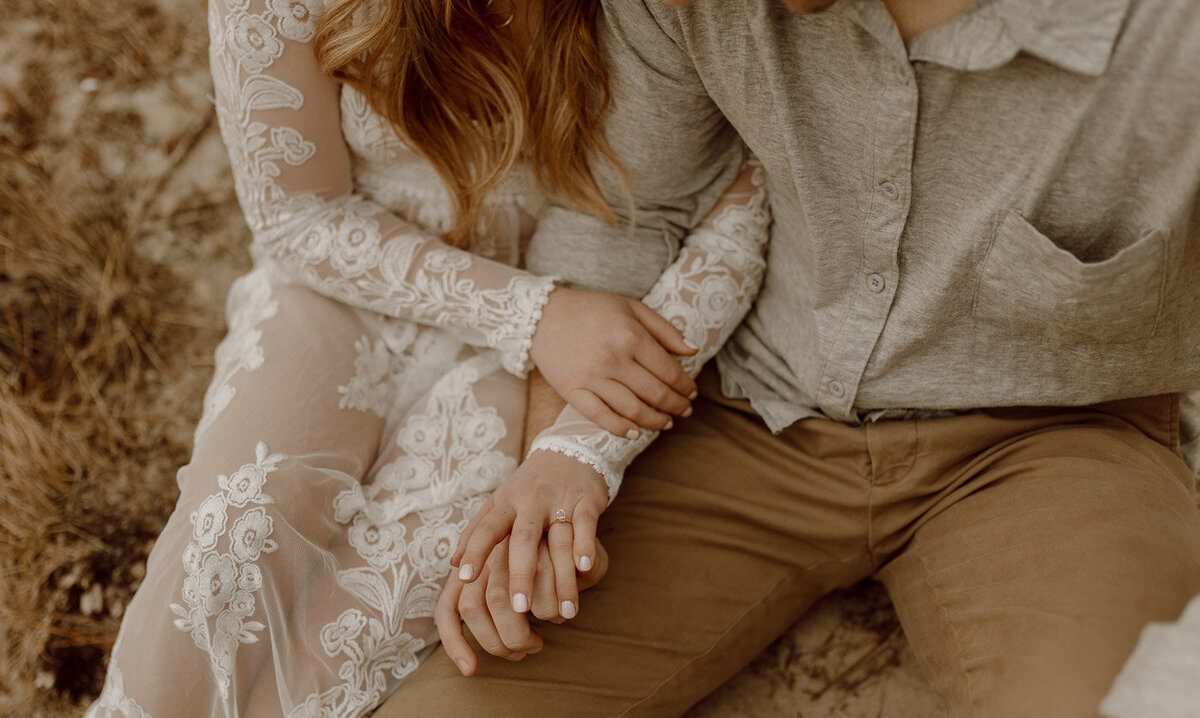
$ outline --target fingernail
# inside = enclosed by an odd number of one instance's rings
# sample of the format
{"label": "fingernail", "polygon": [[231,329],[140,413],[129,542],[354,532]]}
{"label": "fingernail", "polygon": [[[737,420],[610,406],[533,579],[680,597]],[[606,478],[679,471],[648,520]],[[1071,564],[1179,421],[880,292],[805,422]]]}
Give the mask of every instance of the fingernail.
{"label": "fingernail", "polygon": [[689,348],[694,351],[698,351],[699,347],[688,340],[684,338],[684,344]]}
{"label": "fingernail", "polygon": [[693,412],[693,408],[689,405],[683,412],[681,416],[684,418],[690,417]]}
{"label": "fingernail", "polygon": [[588,556],[581,556],[579,559],[579,569],[584,572],[590,571],[592,564],[592,559]]}
{"label": "fingernail", "polygon": [[528,603],[528,599],[524,593],[517,593],[512,596],[512,606],[514,611],[518,613],[523,613],[527,612],[529,608]]}
{"label": "fingernail", "polygon": [[470,564],[462,564],[459,570],[458,576],[461,581],[470,581],[474,575],[474,567]]}
{"label": "fingernail", "polygon": [[539,644],[534,648],[526,652],[529,655],[534,655],[541,652],[540,651],[544,648],[544,644]]}
{"label": "fingernail", "polygon": [[663,428],[664,432],[665,430],[669,430],[673,428],[673,420],[669,419]]}
{"label": "fingernail", "polygon": [[627,432],[626,437],[627,439],[632,440],[639,438],[640,432],[636,429],[632,429]]}
{"label": "fingernail", "polygon": [[566,600],[568,601],[562,601],[560,605],[560,614],[565,618],[570,619],[575,617],[576,613],[576,609],[575,605],[572,601]]}
{"label": "fingernail", "polygon": [[697,398],[698,396],[698,390],[694,390],[688,396],[688,400],[693,400]]}
{"label": "fingernail", "polygon": [[460,658],[456,662],[461,672],[464,676],[468,673],[469,669],[469,665],[466,659]]}

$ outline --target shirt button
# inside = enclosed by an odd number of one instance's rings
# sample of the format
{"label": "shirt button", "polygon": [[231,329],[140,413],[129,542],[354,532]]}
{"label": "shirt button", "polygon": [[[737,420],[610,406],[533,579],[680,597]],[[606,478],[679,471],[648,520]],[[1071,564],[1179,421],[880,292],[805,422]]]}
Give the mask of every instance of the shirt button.
{"label": "shirt button", "polygon": [[899,189],[895,183],[891,181],[884,181],[879,184],[879,188],[882,194],[889,200],[894,200],[898,198],[900,193]]}
{"label": "shirt button", "polygon": [[866,280],[867,286],[870,291],[874,293],[881,293],[886,287],[886,280],[881,274],[875,273],[871,273]]}
{"label": "shirt button", "polygon": [[846,390],[844,385],[839,381],[835,380],[830,382],[829,389],[832,395],[836,398],[840,398],[844,397]]}

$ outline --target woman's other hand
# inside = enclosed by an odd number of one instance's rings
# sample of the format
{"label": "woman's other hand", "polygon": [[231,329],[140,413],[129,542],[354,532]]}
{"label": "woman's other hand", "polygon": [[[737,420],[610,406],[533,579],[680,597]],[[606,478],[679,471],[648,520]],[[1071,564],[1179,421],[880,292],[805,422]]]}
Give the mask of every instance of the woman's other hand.
{"label": "woman's other hand", "polygon": [[[508,566],[509,546],[506,538],[494,548],[474,582],[464,583],[455,575],[451,575],[439,599],[435,613],[439,634],[447,653],[465,676],[473,675],[478,668],[478,660],[466,639],[462,627],[464,622],[484,651],[515,662],[540,651],[543,645],[541,638],[530,625],[529,614],[512,612],[508,591]],[[566,620],[561,614],[555,586],[556,582],[547,542],[543,540],[538,545],[537,570],[531,612],[536,618],[556,623]],[[581,592],[596,584],[607,571],[608,559],[603,546],[597,541],[595,564],[589,572],[577,574],[578,587]]]}
{"label": "woman's other hand", "polygon": [[603,479],[594,469],[572,457],[551,451],[535,451],[496,490],[465,528],[450,563],[459,567],[459,578],[467,583],[475,580],[478,569],[501,541],[510,536],[508,568],[512,611],[522,614],[530,609],[536,570],[538,545],[545,535],[554,572],[557,603],[564,618],[572,618],[578,610],[578,590],[575,579],[575,570],[586,573],[593,568],[595,557],[595,534],[598,517],[608,504],[608,489]]}
{"label": "woman's other hand", "polygon": [[688,416],[696,385],[671,354],[688,356],[697,352],[670,323],[641,302],[617,295],[558,287],[551,292],[533,336],[530,357],[550,385],[569,403],[590,420],[615,435],[636,439],[638,427],[654,430],[670,429],[671,415]]}

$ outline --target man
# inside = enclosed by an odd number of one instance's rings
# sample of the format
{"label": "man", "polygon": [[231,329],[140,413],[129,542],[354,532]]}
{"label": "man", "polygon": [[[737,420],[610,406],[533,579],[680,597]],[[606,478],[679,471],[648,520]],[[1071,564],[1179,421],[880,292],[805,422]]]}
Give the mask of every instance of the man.
{"label": "man", "polygon": [[[468,681],[436,655],[382,708],[379,715],[678,715],[738,670],[826,592],[874,575],[887,586],[911,644],[953,716],[1092,716],[1147,621],[1174,619],[1200,587],[1200,527],[1193,477],[1178,453],[1179,392],[1200,387],[1200,131],[1200,6],[1190,0],[844,0],[833,4],[774,0],[702,0],[677,8],[658,0],[610,0],[600,25],[615,83],[607,132],[634,188],[633,232],[560,209],[547,216],[531,249],[530,266],[587,287],[627,280],[626,294],[640,296],[739,168],[745,143],[764,164],[775,218],[767,276],[757,304],[719,358],[720,385],[710,372],[693,414],[637,460],[600,525],[612,566],[571,622],[538,627],[547,648],[536,660],[487,663]],[[615,211],[627,208],[617,180],[597,167]]]}

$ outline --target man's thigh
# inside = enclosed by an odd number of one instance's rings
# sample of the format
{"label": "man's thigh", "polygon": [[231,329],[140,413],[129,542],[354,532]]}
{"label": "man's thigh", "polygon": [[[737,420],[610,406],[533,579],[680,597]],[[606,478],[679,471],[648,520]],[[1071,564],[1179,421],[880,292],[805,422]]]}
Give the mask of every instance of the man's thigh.
{"label": "man's thigh", "polygon": [[[1136,642],[1139,631],[1149,621],[1173,619],[1200,588],[1200,525],[1190,473],[1170,447],[1171,430],[1163,425],[1145,434],[1146,405],[1140,406],[1132,423],[1110,413],[1073,413],[1060,424],[1039,426],[1012,438],[970,467],[969,488],[919,526],[908,546],[881,572],[911,643],[953,715],[1016,717],[1026,716],[1091,716]],[[1175,414],[1165,411],[1165,424]]]}
{"label": "man's thigh", "polygon": [[582,594],[579,616],[560,625],[538,624],[545,650],[516,664],[485,655],[477,676],[463,679],[439,648],[378,712],[378,716],[453,715],[525,716],[559,711],[571,716],[678,715],[719,685],[759,653],[823,594],[869,574],[863,517],[866,487],[861,478],[861,453],[834,449],[835,441],[816,439],[818,457],[797,447],[804,440],[773,437],[757,417],[728,406],[701,399],[692,418],[681,422],[630,468],[618,498],[601,519],[600,536],[611,555],[610,570],[597,587]]}

